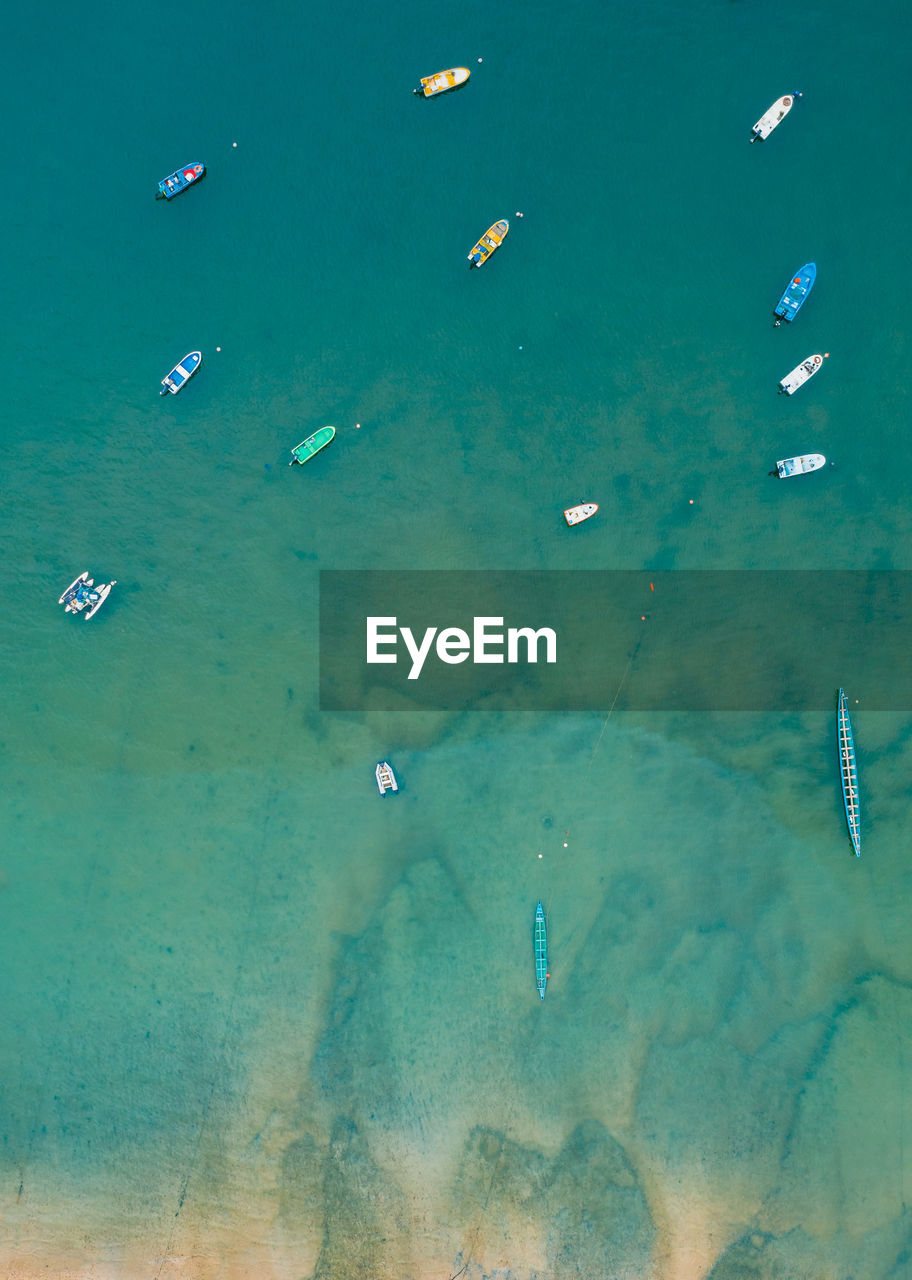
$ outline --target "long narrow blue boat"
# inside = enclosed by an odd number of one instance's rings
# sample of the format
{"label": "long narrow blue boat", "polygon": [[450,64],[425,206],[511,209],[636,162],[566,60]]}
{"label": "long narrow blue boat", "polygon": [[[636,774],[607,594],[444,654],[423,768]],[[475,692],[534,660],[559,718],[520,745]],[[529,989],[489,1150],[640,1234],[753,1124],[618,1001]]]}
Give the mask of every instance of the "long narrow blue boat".
{"label": "long narrow blue boat", "polygon": [[198,163],[185,166],[181,169],[177,170],[159,182],[156,198],[169,200],[203,178],[206,171],[205,165]]}
{"label": "long narrow blue boat", "polygon": [[812,262],[804,265],[794,274],[775,309],[774,326],[778,326],[783,320],[788,323],[792,321],[806,300],[816,280],[816,264]]}
{"label": "long narrow blue boat", "polygon": [[860,858],[860,807],[857,770],[853,734],[844,690],[840,688],[838,692],[838,702],[837,725],[841,777],[847,825],[855,856]]}
{"label": "long narrow blue boat", "polygon": [[541,1000],[545,999],[546,982],[549,977],[547,955],[547,937],[545,917],[542,903],[539,901],[536,906],[534,929],[534,948],[536,979],[536,984]]}

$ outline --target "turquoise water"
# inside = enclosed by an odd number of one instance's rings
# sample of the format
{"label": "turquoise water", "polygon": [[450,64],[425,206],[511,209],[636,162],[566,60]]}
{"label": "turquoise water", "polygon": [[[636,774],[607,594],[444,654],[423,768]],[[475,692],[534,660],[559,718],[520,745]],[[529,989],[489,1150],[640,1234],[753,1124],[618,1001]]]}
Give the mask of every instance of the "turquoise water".
{"label": "turquoise water", "polygon": [[[847,635],[844,683],[852,701],[864,793],[863,859],[852,858],[841,814],[832,716],[320,714],[316,704],[319,568],[911,568],[905,366],[910,268],[902,251],[911,185],[904,144],[906,8],[699,2],[689,6],[434,6],[166,5],[139,12],[91,0],[74,16],[8,18],[6,267],[1,328],[6,364],[0,541],[10,577],[3,627],[0,1075],[2,1258],[9,1275],[360,1277],[556,1278],[907,1277],[909,935],[906,812],[911,770],[908,715],[864,712],[865,670]],[[53,604],[82,567],[119,584],[90,627]],[[772,330],[771,311],[792,270],[814,258],[818,285],[794,327]],[[548,908],[552,974],[543,1006],[535,993],[530,934],[536,899]],[[457,63],[473,69],[465,91],[425,103],[410,94],[418,76]],[[837,468],[784,486],[766,478],[777,457],[822,450]],[[167,205],[152,198],[159,177],[197,158],[210,169],[202,186]],[[805,95],[767,144],[748,146],[749,127],[777,95]],[[481,272],[467,272],[464,256],[483,229],[508,216],[509,240]],[[158,398],[158,381],[184,352],[199,346],[205,363],[180,397]],[[816,350],[832,353],[821,375],[793,398],[775,396],[779,377]],[[337,440],[305,470],[286,467],[289,447],[328,421]],[[599,518],[568,532],[559,512],[584,498],[601,502]],[[392,759],[403,791],[381,804],[372,768]]]}

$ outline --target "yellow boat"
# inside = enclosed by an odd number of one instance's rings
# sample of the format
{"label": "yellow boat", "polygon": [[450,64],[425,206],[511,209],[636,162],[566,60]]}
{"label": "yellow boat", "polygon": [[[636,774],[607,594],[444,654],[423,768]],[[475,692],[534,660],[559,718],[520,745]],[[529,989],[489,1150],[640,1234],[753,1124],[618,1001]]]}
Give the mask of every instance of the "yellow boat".
{"label": "yellow boat", "polygon": [[501,244],[507,235],[509,228],[508,220],[502,219],[492,225],[473,247],[468,256],[470,269],[482,265]]}
{"label": "yellow boat", "polygon": [[470,78],[470,72],[467,68],[458,67],[445,70],[428,77],[421,78],[419,87],[414,90],[414,94],[427,98],[443,93],[460,86]]}

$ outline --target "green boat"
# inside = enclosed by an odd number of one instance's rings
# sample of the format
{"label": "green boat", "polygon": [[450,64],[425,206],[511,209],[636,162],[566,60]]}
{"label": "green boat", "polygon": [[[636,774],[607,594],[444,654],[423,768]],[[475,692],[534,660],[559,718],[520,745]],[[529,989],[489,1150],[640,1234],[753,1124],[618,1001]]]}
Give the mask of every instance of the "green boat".
{"label": "green boat", "polygon": [[547,938],[545,917],[542,904],[539,900],[536,907],[534,929],[534,946],[536,982],[541,1001],[545,999],[546,979],[550,976],[547,971]]}
{"label": "green boat", "polygon": [[288,464],[292,466],[296,463],[303,464],[331,442],[335,434],[335,426],[325,426],[292,449],[292,461]]}

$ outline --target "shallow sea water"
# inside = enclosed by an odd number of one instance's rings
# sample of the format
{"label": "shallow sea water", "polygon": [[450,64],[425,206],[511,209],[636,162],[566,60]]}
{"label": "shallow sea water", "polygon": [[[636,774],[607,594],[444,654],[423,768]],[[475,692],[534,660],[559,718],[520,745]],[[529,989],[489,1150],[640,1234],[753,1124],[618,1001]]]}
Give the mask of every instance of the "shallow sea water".
{"label": "shallow sea water", "polygon": [[[896,104],[905,81],[906,9],[704,0],[692,6],[433,6],[171,5],[131,12],[94,0],[52,26],[11,18],[7,161],[29,171],[7,216],[0,542],[10,577],[0,643],[4,697],[0,853],[0,1259],[8,1276],[423,1280],[740,1280],[757,1277],[895,1280],[909,1275],[909,1122],[909,714],[864,712],[864,664],[848,645],[841,680],[852,698],[864,800],[864,857],[854,860],[844,831],[831,715],[319,713],[317,695],[320,568],[911,568],[905,369],[909,267],[900,251],[911,181]],[[52,604],[81,567],[119,583],[89,628]],[[792,269],[813,257],[819,282],[795,326],[773,331],[769,315]],[[458,63],[473,69],[467,89],[431,103],[410,95],[418,75]],[[766,478],[777,457],[818,448],[838,465],[791,486]],[[530,933],[537,899],[548,908],[551,976],[543,1005],[535,992]],[[159,176],[196,158],[210,169],[201,187],[166,205],[151,198]],[[766,145],[748,146],[750,125],[777,95],[797,89],[805,96]],[[509,240],[482,272],[467,272],[463,256],[486,225],[509,216]],[[198,345],[204,366],[181,396],[158,399],[158,381],[180,355]],[[815,350],[832,352],[823,372],[794,398],[776,397],[777,379]],[[287,468],[288,448],[326,421],[337,425],[335,442],[306,469]],[[371,775],[378,758],[393,760],[403,790],[381,804]],[[600,517],[568,532],[561,508],[592,497]]]}

